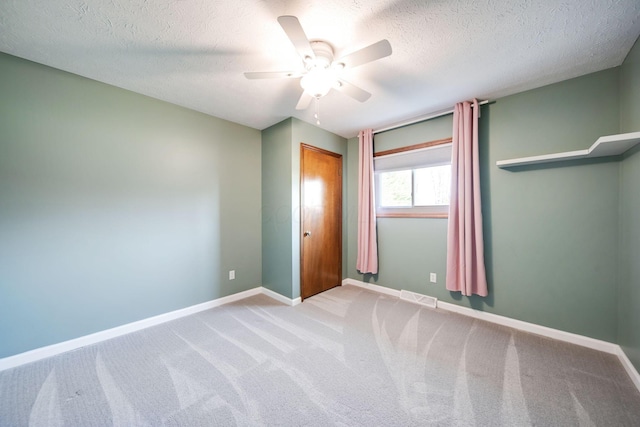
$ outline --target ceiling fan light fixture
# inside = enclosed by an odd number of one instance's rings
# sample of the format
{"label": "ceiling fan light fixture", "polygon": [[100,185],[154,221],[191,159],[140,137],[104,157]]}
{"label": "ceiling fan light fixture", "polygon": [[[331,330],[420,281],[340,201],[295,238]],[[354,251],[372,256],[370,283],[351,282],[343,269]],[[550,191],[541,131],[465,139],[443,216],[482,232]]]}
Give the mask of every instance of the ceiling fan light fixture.
{"label": "ceiling fan light fixture", "polygon": [[274,72],[244,72],[246,79],[263,79],[283,77],[288,78],[300,78],[300,82],[303,92],[296,106],[296,110],[304,110],[308,108],[312,100],[316,98],[316,108],[318,109],[319,99],[327,94],[333,88],[358,101],[364,102],[371,97],[370,93],[342,79],[342,75],[344,71],[391,55],[392,51],[390,43],[385,39],[350,53],[334,61],[334,49],[329,43],[323,40],[309,40],[304,31],[298,19],[293,15],[278,16],[278,22],[295,48],[302,61],[302,68],[294,71]]}
{"label": "ceiling fan light fixture", "polygon": [[310,95],[316,98],[319,98],[326,95],[332,87],[334,87],[336,80],[335,76],[327,68],[313,67],[308,73],[304,75],[300,81],[301,88]]}

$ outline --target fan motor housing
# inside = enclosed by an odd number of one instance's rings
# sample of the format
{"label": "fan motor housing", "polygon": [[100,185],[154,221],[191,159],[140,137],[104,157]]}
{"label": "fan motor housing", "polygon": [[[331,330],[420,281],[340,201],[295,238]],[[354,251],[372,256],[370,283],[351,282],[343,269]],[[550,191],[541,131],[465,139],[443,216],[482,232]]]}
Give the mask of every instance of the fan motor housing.
{"label": "fan motor housing", "polygon": [[310,66],[321,67],[326,68],[330,66],[333,61],[334,55],[333,49],[331,45],[324,41],[319,40],[315,40],[310,42],[311,48],[315,55],[315,59],[310,61]]}

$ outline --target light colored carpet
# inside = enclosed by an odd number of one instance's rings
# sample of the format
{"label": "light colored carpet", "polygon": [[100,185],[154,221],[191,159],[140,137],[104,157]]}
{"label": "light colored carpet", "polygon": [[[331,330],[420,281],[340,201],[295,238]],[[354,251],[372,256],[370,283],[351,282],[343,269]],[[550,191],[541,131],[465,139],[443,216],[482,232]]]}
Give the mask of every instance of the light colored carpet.
{"label": "light colored carpet", "polygon": [[640,426],[640,396],[615,356],[535,336],[443,311],[431,309],[354,287],[339,287],[309,299],[297,307],[287,307],[261,295],[18,368],[0,372],[0,426],[90,426],[335,425],[568,426],[573,425]]}

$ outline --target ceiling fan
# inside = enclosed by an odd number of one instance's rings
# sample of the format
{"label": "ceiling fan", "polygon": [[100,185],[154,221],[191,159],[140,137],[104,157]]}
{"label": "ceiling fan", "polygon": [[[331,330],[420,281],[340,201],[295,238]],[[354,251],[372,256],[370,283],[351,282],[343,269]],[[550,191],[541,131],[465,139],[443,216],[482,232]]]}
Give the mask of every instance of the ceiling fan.
{"label": "ceiling fan", "polygon": [[342,76],[344,71],[391,55],[392,51],[390,43],[384,39],[340,58],[335,60],[333,49],[329,43],[321,40],[308,40],[298,19],[294,16],[280,16],[277,20],[295,47],[303,62],[303,69],[298,71],[254,72],[244,72],[246,79],[299,78],[303,92],[296,106],[297,111],[306,109],[314,98],[318,99],[328,93],[331,89],[335,89],[361,102],[365,101],[371,97],[370,93],[344,80]]}

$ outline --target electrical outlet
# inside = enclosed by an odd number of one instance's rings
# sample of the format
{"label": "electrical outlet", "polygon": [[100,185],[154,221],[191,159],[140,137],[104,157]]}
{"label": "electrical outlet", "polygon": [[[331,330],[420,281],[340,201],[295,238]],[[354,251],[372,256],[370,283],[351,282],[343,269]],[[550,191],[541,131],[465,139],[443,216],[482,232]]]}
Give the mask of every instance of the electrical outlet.
{"label": "electrical outlet", "polygon": [[430,282],[432,283],[436,283],[437,281],[437,277],[436,273],[430,273]]}
{"label": "electrical outlet", "polygon": [[229,273],[229,280],[234,280],[235,278],[235,270],[230,270]]}

